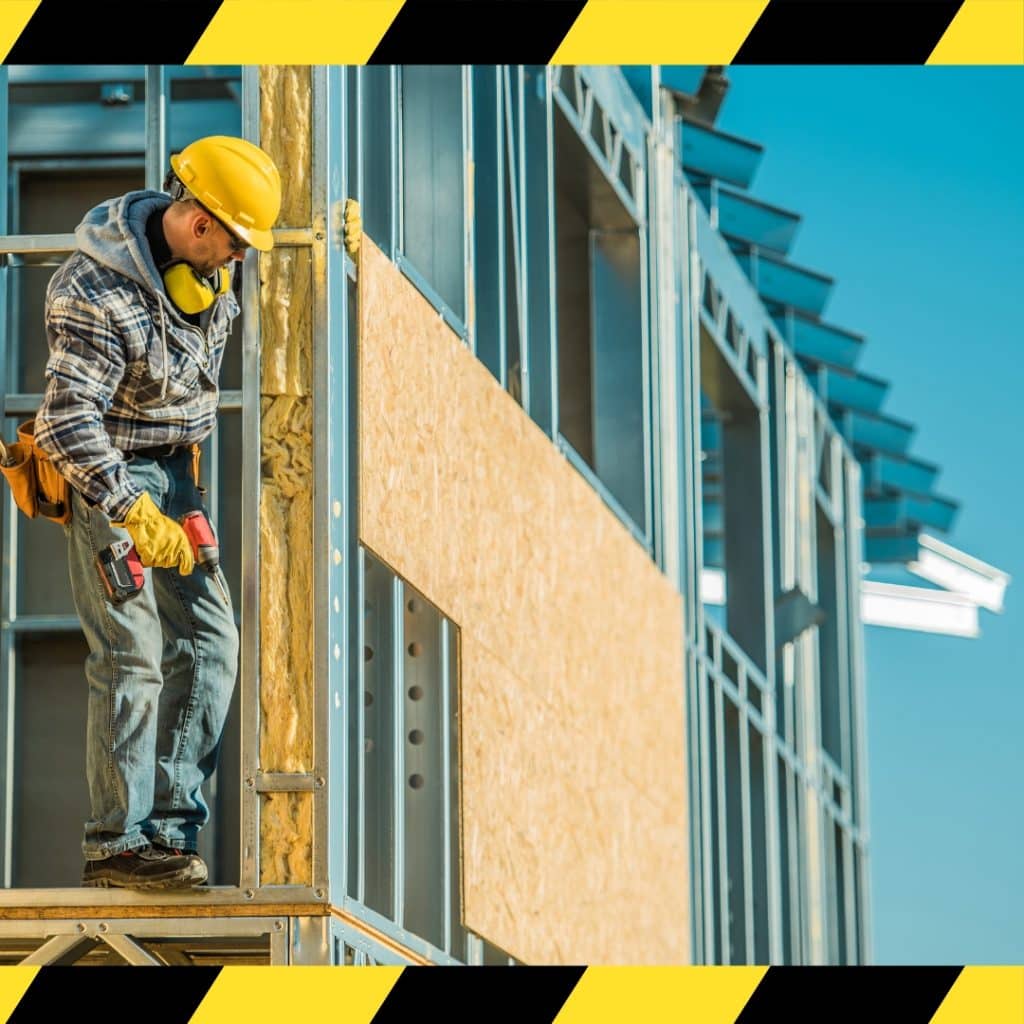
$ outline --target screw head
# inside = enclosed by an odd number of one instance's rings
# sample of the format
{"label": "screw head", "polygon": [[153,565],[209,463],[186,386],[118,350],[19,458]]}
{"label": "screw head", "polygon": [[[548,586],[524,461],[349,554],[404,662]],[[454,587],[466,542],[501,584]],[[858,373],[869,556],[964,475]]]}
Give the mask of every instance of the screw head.
{"label": "screw head", "polygon": [[251,888],[247,888],[244,893],[246,899],[253,899],[255,895],[255,891]]}

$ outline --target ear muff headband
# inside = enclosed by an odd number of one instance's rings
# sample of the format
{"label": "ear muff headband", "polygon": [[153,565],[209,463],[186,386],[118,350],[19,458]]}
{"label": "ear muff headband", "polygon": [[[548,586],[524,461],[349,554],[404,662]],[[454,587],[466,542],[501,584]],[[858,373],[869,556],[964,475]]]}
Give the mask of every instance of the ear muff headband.
{"label": "ear muff headband", "polygon": [[185,314],[198,314],[209,308],[218,296],[224,294],[229,290],[231,284],[229,271],[224,266],[217,270],[216,289],[188,263],[180,261],[171,264],[162,271],[163,281],[167,294],[178,308]]}

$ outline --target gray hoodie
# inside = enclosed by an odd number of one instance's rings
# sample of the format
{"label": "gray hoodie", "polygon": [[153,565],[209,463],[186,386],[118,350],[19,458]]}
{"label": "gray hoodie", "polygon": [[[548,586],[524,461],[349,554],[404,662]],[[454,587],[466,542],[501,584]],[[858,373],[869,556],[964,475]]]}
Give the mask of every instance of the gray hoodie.
{"label": "gray hoodie", "polygon": [[146,223],[150,214],[170,204],[169,196],[155,191],[138,191],[104,202],[88,212],[75,232],[78,248],[53,275],[47,289],[45,316],[50,354],[43,402],[36,416],[36,441],[72,485],[116,520],[120,520],[141,493],[126,471],[125,453],[138,448],[169,443],[199,443],[212,431],[216,422],[219,372],[228,331],[240,308],[231,290],[216,299],[205,332],[188,323],[167,295],[146,238]]}

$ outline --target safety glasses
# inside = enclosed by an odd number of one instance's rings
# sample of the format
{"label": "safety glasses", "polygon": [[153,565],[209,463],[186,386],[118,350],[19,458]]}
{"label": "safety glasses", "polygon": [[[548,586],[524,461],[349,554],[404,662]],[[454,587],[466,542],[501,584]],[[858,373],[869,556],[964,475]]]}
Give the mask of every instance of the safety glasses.
{"label": "safety glasses", "polygon": [[241,239],[222,222],[218,218],[214,217],[227,235],[233,252],[246,252],[250,247],[249,243]]}

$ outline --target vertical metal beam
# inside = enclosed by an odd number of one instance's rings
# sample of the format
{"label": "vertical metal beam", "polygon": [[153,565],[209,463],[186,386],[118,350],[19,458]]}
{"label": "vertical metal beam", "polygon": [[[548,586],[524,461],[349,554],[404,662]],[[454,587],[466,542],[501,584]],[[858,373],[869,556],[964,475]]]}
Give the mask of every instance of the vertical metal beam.
{"label": "vertical metal beam", "polygon": [[168,157],[167,126],[168,79],[167,68],[161,65],[147,65],[145,71],[145,108],[146,130],[145,151],[145,188],[152,190],[160,190],[166,173]]}
{"label": "vertical metal beam", "polygon": [[862,497],[859,465],[852,458],[847,461],[843,482],[845,490],[845,518],[848,525],[846,546],[849,619],[849,647],[851,698],[853,702],[852,723],[854,734],[852,785],[854,794],[853,813],[861,834],[865,837],[865,849],[857,859],[859,902],[857,917],[860,934],[859,952],[861,963],[870,964],[873,958],[870,859],[866,849],[866,838],[869,833],[870,811],[866,732],[866,710],[863,625],[859,617],[861,575]]}
{"label": "vertical metal beam", "polygon": [[[744,900],[745,962],[751,964],[756,963],[753,860],[753,842],[751,792],[752,785],[749,731],[751,727],[746,701],[746,679],[742,677],[741,690],[741,702],[737,709],[737,716],[739,735],[743,882]],[[744,668],[740,663],[739,670],[741,677],[745,675]]]}
{"label": "vertical metal beam", "polygon": [[392,861],[393,920],[400,927],[404,926],[405,854],[405,793],[407,784],[404,752],[406,723],[405,706],[405,658],[403,596],[403,582],[396,576],[392,578],[392,598],[390,604],[392,619],[392,655],[393,713],[390,741],[392,748],[395,768],[392,779],[393,820],[394,824]]}
{"label": "vertical metal beam", "polygon": [[332,951],[331,918],[323,916],[294,917],[287,921],[288,929],[284,929],[285,919],[275,919],[272,924],[271,940],[272,952],[276,952],[273,948],[274,939],[281,934],[287,935],[289,940],[288,963],[294,965],[330,965],[332,961]]}
{"label": "vertical metal beam", "polygon": [[715,729],[715,777],[713,783],[716,789],[717,835],[717,853],[719,867],[718,920],[722,965],[729,965],[733,963],[731,952],[731,926],[729,910],[728,831],[725,748],[725,725],[723,696],[720,675],[720,664],[716,664],[713,678]]}
{"label": "vertical metal beam", "polygon": [[[314,428],[317,439],[314,455],[314,552],[314,581],[318,671],[314,693],[316,778],[328,781],[315,792],[314,885],[322,887],[336,905],[343,904],[349,885],[350,772],[348,674],[354,665],[357,679],[361,679],[363,609],[358,597],[353,603],[350,591],[354,581],[358,592],[362,574],[356,505],[355,370],[349,336],[358,326],[349,322],[351,312],[349,274],[353,268],[344,248],[344,206],[348,192],[346,153],[349,111],[344,68],[333,66],[314,68],[314,276],[318,289],[314,311],[314,347],[315,355]],[[355,753],[362,765],[362,749]]]}
{"label": "vertical metal beam", "polygon": [[551,438],[557,437],[558,427],[557,290],[555,244],[555,162],[551,84],[552,70],[546,66],[533,66],[521,70],[519,95],[521,136],[520,158],[521,206],[525,207],[522,219],[523,275],[521,322],[524,326],[525,345],[521,356],[524,373],[524,407],[542,430]]}
{"label": "vertical metal beam", "polygon": [[[260,322],[258,273],[245,274],[243,285],[242,384],[242,437],[257,439],[257,443],[243,445],[241,510],[242,530],[241,618],[242,628],[240,699],[241,713],[240,739],[242,768],[241,847],[240,884],[243,889],[254,889],[259,883],[259,833],[260,799],[254,783],[259,765],[260,575],[259,529],[261,460],[260,455]],[[245,138],[259,142],[259,67],[247,66],[242,69],[242,133]]]}
{"label": "vertical metal beam", "polygon": [[[523,282],[525,263],[522,257],[523,246],[521,209],[525,190],[522,185],[517,156],[519,151],[516,115],[518,107],[516,100],[517,92],[513,80],[515,69],[510,66],[502,66],[499,88],[503,121],[498,133],[503,143],[504,158],[500,163],[508,170],[509,220],[507,224],[504,215],[504,193],[501,198],[502,210],[501,221],[505,229],[511,232],[514,293],[513,301],[516,312],[516,325],[518,333],[516,344],[519,357],[519,390],[522,407],[528,414],[530,409],[528,367],[528,353],[526,349],[526,329],[525,286]],[[506,273],[503,277],[503,290],[506,306],[509,301]],[[505,342],[506,378],[508,337],[506,330]]]}
{"label": "vertical metal beam", "polygon": [[669,438],[660,428],[660,406],[652,393],[654,386],[651,376],[652,366],[656,365],[656,353],[651,352],[657,341],[651,329],[649,286],[649,237],[645,223],[639,225],[641,330],[642,424],[643,497],[644,509],[643,523],[639,523],[648,542],[654,551],[655,522],[660,527],[661,518],[660,501],[660,462],[662,444],[669,443]]}
{"label": "vertical metal beam", "polygon": [[699,650],[705,645],[704,610],[700,594],[700,581],[704,566],[703,543],[703,505],[701,415],[700,311],[703,274],[697,243],[696,200],[684,188],[681,192],[688,250],[686,289],[684,293],[686,314],[683,343],[685,372],[687,376],[687,421],[690,432],[690,440],[686,447],[689,515],[690,523],[688,538],[691,553],[687,559],[688,578],[685,596],[690,609],[689,635]]}
{"label": "vertical metal beam", "polygon": [[[786,911],[782,899],[782,845],[786,840],[785,823],[780,820],[779,805],[777,758],[779,701],[777,685],[770,684],[763,695],[766,729],[764,739],[765,774],[766,858],[769,935],[769,961],[780,964],[784,959],[783,916]],[[783,593],[782,578],[783,545],[778,526],[786,499],[785,422],[785,373],[783,352],[774,338],[768,337],[766,365],[769,407],[768,414],[768,445],[769,477],[772,496],[769,515],[773,540],[770,564],[770,581],[774,593]],[[780,671],[776,644],[775,651],[769,653],[769,663],[772,669],[770,680]]]}
{"label": "vertical metal beam", "polygon": [[405,753],[405,772],[401,781],[404,794],[405,822],[403,856],[404,904],[404,928],[443,950],[445,942],[446,895],[450,892],[445,869],[450,858],[448,825],[448,798],[444,787],[449,777],[445,743],[449,728],[444,716],[448,705],[445,642],[445,621],[438,609],[429,603],[407,586],[403,594],[405,687],[405,722],[399,740]]}
{"label": "vertical metal beam", "polygon": [[764,759],[765,794],[765,828],[767,887],[769,934],[769,962],[776,964],[783,962],[783,914],[781,868],[781,846],[786,839],[779,813],[776,704],[773,688],[769,687],[763,695],[765,726],[763,755]]}
{"label": "vertical metal beam", "polygon": [[392,65],[389,69],[390,84],[389,95],[390,110],[391,142],[389,157],[390,173],[389,192],[391,199],[391,207],[389,249],[389,258],[394,259],[397,252],[404,251],[403,198],[404,194],[402,176],[400,172],[402,155],[402,137],[400,92],[402,87],[401,68]]}
{"label": "vertical metal beam", "polygon": [[[347,708],[355,725],[354,736],[350,733],[350,749],[347,763],[350,775],[344,782],[347,798],[351,803],[348,820],[351,824],[346,842],[355,842],[354,866],[350,863],[349,870],[355,873],[349,877],[345,893],[351,893],[361,905],[366,900],[366,851],[367,839],[366,816],[366,715],[365,711],[366,675],[366,553],[360,547],[357,560],[357,582],[350,613],[357,621],[357,648],[353,655],[356,665],[353,678],[355,684],[349,703],[342,702],[343,711]],[[332,759],[331,785],[336,784],[339,769]]]}
{"label": "vertical metal beam", "polygon": [[[332,376],[337,363],[331,342],[334,335],[344,330],[345,303],[331,307],[329,271],[344,281],[342,268],[328,266],[329,234],[329,182],[343,182],[344,118],[343,68],[318,66],[312,68],[312,262],[314,290],[312,328],[313,364],[313,615],[313,773],[316,784],[313,799],[312,885],[326,895],[329,883],[329,821],[326,781],[329,761],[329,725],[328,694],[339,692],[349,642],[344,625],[332,612],[332,598],[343,589],[348,554],[331,503],[341,500],[341,488],[331,460],[333,402],[344,403],[344,396],[332,393]],[[341,324],[331,325],[332,313],[337,312]]]}
{"label": "vertical metal beam", "polygon": [[[681,173],[674,170],[675,186],[673,217],[678,233],[680,333],[678,342],[681,352],[682,378],[682,473],[683,507],[681,535],[684,568],[679,587],[684,598],[684,641],[692,651],[692,663],[701,668],[698,680],[700,719],[689,735],[700,740],[698,744],[701,818],[699,826],[701,834],[703,903],[703,963],[713,962],[716,927],[711,879],[712,875],[711,819],[709,809],[712,785],[708,749],[708,696],[703,657],[706,641],[703,605],[700,594],[700,581],[703,568],[703,531],[702,512],[700,351],[699,332],[701,269],[697,246],[695,202],[685,186]],[[691,768],[698,766],[691,754]]]}
{"label": "vertical metal beam", "polygon": [[[844,827],[842,833],[843,883],[843,892],[839,894],[839,899],[843,901],[845,931],[844,940],[846,952],[845,965],[857,965],[860,961],[860,951],[857,933],[858,911],[856,904],[856,859],[854,853],[855,845],[849,827]],[[848,791],[846,795],[847,811],[851,803]]]}
{"label": "vertical metal beam", "polygon": [[446,618],[441,617],[439,625],[440,635],[440,668],[441,786],[442,894],[442,936],[441,947],[447,953],[452,953],[454,895],[459,889],[454,874],[458,867],[458,863],[453,855],[453,836],[458,837],[453,827],[455,809],[452,800],[452,764],[458,765],[457,751],[453,751],[453,745],[456,741],[452,728],[452,674],[457,665],[453,660],[451,639],[454,627]]}
{"label": "vertical metal beam", "polygon": [[710,710],[711,699],[709,674],[702,658],[695,658],[699,674],[697,678],[699,714],[698,724],[700,740],[699,746],[700,802],[700,832],[702,875],[700,882],[702,889],[704,913],[703,923],[704,963],[714,963],[715,937],[718,932],[718,922],[715,916],[716,896],[713,886],[713,868],[716,851],[713,846],[714,824],[712,817],[712,791],[713,781],[711,755]]}
{"label": "vertical metal beam", "polygon": [[285,926],[271,931],[269,935],[269,954],[270,966],[284,966],[290,964],[290,946],[289,927]]}
{"label": "vertical metal beam", "polygon": [[[496,211],[497,237],[498,355],[499,381],[503,389],[508,389],[508,339],[507,335],[508,305],[507,285],[508,271],[506,260],[507,234],[508,229],[505,216],[505,206],[507,191],[511,186],[507,179],[504,154],[505,92],[503,81],[503,69],[495,67],[495,107],[493,112],[495,117],[495,148],[492,155],[495,162]],[[480,201],[475,192],[474,205]]]}
{"label": "vertical metal beam", "polygon": [[783,760],[786,792],[786,820],[782,839],[787,845],[787,864],[789,903],[787,909],[792,963],[802,963],[805,945],[802,918],[803,896],[801,888],[800,867],[802,860],[802,849],[800,823],[800,805],[801,795],[792,766]]}
{"label": "vertical metal beam", "polygon": [[467,344],[472,352],[476,354],[476,304],[474,300],[475,288],[475,233],[473,168],[474,164],[473,99],[473,79],[472,70],[468,65],[462,67],[462,113],[463,159],[462,163],[463,229],[463,252],[464,256],[462,313],[466,332]]}
{"label": "vertical metal beam", "polygon": [[649,161],[653,169],[649,177],[649,257],[652,267],[649,292],[652,345],[652,383],[657,382],[652,408],[653,417],[652,430],[656,445],[654,484],[654,548],[658,562],[666,576],[685,594],[686,590],[682,583],[683,518],[684,460],[683,453],[689,434],[684,425],[686,403],[682,388],[681,329],[686,307],[680,300],[680,277],[686,266],[685,243],[678,249],[677,212],[671,120],[662,118],[660,104],[654,103],[655,132],[649,147]]}
{"label": "vertical metal beam", "polygon": [[[13,622],[16,616],[16,581],[17,559],[16,532],[17,512],[12,495],[5,493],[0,544],[3,560],[0,566],[0,885],[10,887],[13,883],[13,851],[14,755],[15,727],[14,714],[16,681]],[[9,70],[0,65],[0,233],[7,235],[9,175],[8,148],[9,103]],[[10,270],[6,259],[0,261],[0,399],[5,405],[10,383],[13,349],[11,345],[9,307]],[[0,428],[6,435],[7,417],[0,415]]]}
{"label": "vertical metal beam", "polygon": [[794,644],[798,658],[797,683],[800,712],[798,731],[800,738],[800,756],[806,770],[801,782],[803,798],[803,817],[802,840],[804,847],[802,881],[807,942],[806,962],[814,966],[828,963],[825,842],[821,788],[821,759],[817,707],[817,688],[815,676],[817,650],[815,630],[807,630]]}

